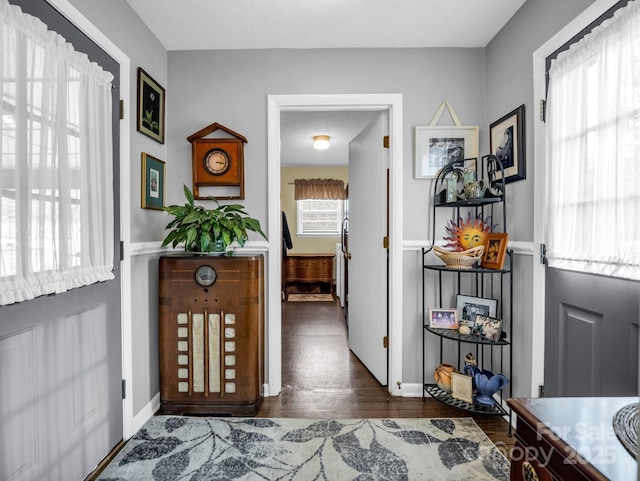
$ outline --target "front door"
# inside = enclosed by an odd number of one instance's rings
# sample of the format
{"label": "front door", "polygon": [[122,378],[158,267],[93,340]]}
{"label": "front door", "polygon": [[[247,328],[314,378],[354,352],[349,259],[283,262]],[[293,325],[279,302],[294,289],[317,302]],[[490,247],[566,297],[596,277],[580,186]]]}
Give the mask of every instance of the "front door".
{"label": "front door", "polygon": [[352,351],[383,386],[388,384],[388,363],[387,350],[383,341],[388,332],[387,251],[382,242],[387,233],[387,172],[389,161],[388,150],[383,147],[383,138],[387,133],[387,113],[383,112],[349,144],[349,212],[348,269],[349,276],[348,303],[348,326],[349,346]]}
{"label": "front door", "polygon": [[544,396],[635,396],[638,392],[638,331],[640,286],[637,282],[551,268],[546,268],[545,352]]}
{"label": "front door", "polygon": [[44,0],[9,0],[21,7],[23,11],[39,18],[74,45],[75,49],[87,53],[89,58],[114,74],[113,103],[114,173],[115,225],[115,280],[79,288],[57,295],[46,296],[16,304],[0,307],[0,446],[0,479],[41,480],[82,480],[109,452],[122,438],[123,417],[121,387],[121,323],[119,241],[119,142],[119,65],[109,57]]}

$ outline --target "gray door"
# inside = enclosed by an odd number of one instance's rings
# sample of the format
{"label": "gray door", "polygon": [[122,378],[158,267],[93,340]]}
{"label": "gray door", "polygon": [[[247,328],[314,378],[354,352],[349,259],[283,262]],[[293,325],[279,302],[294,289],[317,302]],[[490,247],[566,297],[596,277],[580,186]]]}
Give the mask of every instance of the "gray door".
{"label": "gray door", "polygon": [[[0,479],[41,480],[82,480],[122,438],[120,277],[119,266],[119,187],[116,180],[114,190],[116,215],[114,219],[116,254],[116,279],[66,292],[0,308],[0,436]],[[27,12],[42,19],[47,25],[116,76],[113,88],[114,178],[119,179],[119,143],[118,132],[119,66],[44,0],[10,0]]]}
{"label": "gray door", "polygon": [[545,396],[636,396],[638,392],[638,334],[640,283],[631,281],[551,268],[546,268],[545,354]]}

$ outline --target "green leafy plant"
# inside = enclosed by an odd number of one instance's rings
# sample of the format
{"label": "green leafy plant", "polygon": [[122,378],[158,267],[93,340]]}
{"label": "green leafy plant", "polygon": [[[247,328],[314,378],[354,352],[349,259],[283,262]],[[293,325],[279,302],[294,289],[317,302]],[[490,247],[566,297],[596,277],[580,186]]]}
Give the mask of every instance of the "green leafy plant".
{"label": "green leafy plant", "polygon": [[244,246],[248,238],[248,230],[258,233],[267,240],[258,220],[249,216],[244,210],[244,206],[237,204],[222,205],[214,198],[209,198],[216,202],[216,209],[208,209],[194,203],[194,196],[185,184],[184,191],[187,203],[183,205],[173,205],[165,207],[165,211],[175,217],[164,229],[172,229],[162,242],[163,247],[171,244],[173,248],[184,242],[185,251],[205,253],[212,252],[224,252],[230,244],[236,241],[240,246]]}

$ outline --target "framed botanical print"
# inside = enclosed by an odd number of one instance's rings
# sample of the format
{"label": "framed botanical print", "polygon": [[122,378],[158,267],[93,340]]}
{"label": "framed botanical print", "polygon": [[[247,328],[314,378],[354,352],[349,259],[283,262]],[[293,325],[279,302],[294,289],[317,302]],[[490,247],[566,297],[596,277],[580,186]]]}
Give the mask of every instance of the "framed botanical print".
{"label": "framed botanical print", "polygon": [[164,145],[165,129],[165,89],[163,88],[141,68],[138,68],[137,87],[138,100],[137,101],[137,130],[141,133]]}
{"label": "framed botanical print", "polygon": [[165,205],[165,184],[166,174],[164,162],[146,153],[142,153],[142,185],[141,206],[142,208],[162,210]]}

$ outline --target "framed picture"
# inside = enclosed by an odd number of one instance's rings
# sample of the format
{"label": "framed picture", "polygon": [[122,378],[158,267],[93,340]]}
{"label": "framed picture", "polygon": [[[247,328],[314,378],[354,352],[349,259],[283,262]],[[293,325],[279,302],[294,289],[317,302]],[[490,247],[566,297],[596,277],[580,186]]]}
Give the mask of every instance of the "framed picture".
{"label": "framed picture", "polygon": [[481,267],[485,268],[501,270],[503,266],[508,243],[508,233],[488,233],[485,245],[485,249],[481,263]]}
{"label": "framed picture", "polygon": [[429,310],[429,326],[433,328],[454,329],[458,329],[458,320],[457,313],[456,309],[439,309],[433,308]]}
{"label": "framed picture", "polygon": [[418,179],[423,178],[434,178],[442,167],[451,161],[474,158],[478,158],[478,126],[416,126],[415,131],[415,168],[414,177]]}
{"label": "framed picture", "polygon": [[142,68],[138,68],[137,83],[137,92],[138,96],[137,107],[137,130],[143,134],[164,145],[165,129],[165,90],[146,73]]}
{"label": "framed picture", "polygon": [[164,162],[146,153],[142,153],[142,171],[141,208],[163,210],[165,201],[165,184],[166,174]]}
{"label": "framed picture", "polygon": [[452,397],[469,403],[473,403],[473,398],[472,377],[458,372],[452,372]]}
{"label": "framed picture", "polygon": [[466,320],[470,328],[473,329],[477,315],[481,315],[495,317],[497,310],[497,299],[492,299],[477,297],[462,295],[458,294],[456,297],[456,307],[459,320]]}
{"label": "framed picture", "polygon": [[475,324],[471,332],[494,342],[499,340],[502,332],[502,321],[496,318],[482,315],[477,315],[475,319]]}
{"label": "framed picture", "polygon": [[[524,126],[525,112],[525,106],[522,105],[495,122],[490,125],[490,152],[500,160],[503,166],[504,171],[505,183],[526,179],[525,138],[525,130]],[[502,179],[502,174],[498,173],[497,179]]]}

